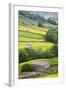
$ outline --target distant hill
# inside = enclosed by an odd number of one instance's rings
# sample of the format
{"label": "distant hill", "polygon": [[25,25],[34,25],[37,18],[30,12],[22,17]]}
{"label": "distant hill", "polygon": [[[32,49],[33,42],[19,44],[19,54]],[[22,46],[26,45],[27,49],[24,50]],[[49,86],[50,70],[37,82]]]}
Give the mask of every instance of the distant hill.
{"label": "distant hill", "polygon": [[[28,26],[34,25],[38,25],[39,27],[44,26],[48,26],[57,25],[58,23],[58,13],[54,12],[46,12],[32,11],[19,11],[19,24],[22,25],[20,24],[26,25],[30,25]],[[42,25],[39,25],[40,24]]]}

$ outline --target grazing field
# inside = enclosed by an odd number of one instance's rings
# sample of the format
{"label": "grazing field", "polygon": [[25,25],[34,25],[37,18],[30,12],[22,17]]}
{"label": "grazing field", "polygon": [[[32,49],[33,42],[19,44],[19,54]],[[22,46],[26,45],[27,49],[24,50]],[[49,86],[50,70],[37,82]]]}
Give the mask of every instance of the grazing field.
{"label": "grazing field", "polygon": [[30,32],[26,31],[22,32],[24,31],[20,32],[19,30],[19,36],[31,38],[38,39],[43,39],[43,35]]}
{"label": "grazing field", "polygon": [[[50,42],[43,42],[39,41],[41,42],[28,42],[31,44],[32,48],[33,49],[37,49],[35,50],[42,49],[40,50],[44,49],[42,50],[47,50],[51,48],[54,44]],[[27,42],[20,42],[19,45],[19,49],[22,48],[22,49],[26,47],[25,46]]]}
{"label": "grazing field", "polygon": [[[37,32],[36,33],[32,31],[34,30],[31,30],[31,33],[29,29],[27,30],[29,31],[22,30],[21,32],[19,29],[19,36],[18,41],[19,39],[19,46],[18,44],[19,49],[22,48],[22,49],[26,47],[24,46],[28,43],[31,44],[32,48],[32,49],[36,49],[40,48],[44,50],[51,48],[54,44],[50,42],[45,41],[43,33],[45,32],[46,35],[46,32],[45,31],[41,31],[43,32],[42,35],[40,30],[37,30],[40,32],[38,33],[36,29],[33,29]],[[26,26],[26,28],[27,28],[27,27]]]}
{"label": "grazing field", "polygon": [[39,34],[45,35],[48,30],[48,28],[42,28],[35,26],[30,26],[32,27],[26,26],[19,26],[19,30],[22,31],[27,31]]}
{"label": "grazing field", "polygon": [[35,38],[31,38],[23,36],[19,36],[19,42],[28,41],[35,41],[33,42],[38,41],[45,41],[39,38],[39,40]]}

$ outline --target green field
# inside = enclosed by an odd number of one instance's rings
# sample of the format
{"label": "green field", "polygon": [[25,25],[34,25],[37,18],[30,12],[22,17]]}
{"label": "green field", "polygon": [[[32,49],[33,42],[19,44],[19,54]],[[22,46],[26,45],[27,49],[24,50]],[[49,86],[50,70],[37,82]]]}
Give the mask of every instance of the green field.
{"label": "green field", "polygon": [[[22,31],[24,30],[20,31],[19,29],[19,39],[18,37],[19,43],[19,49],[23,48],[21,49],[25,48],[25,46],[28,40],[29,42],[28,43],[32,45],[32,49],[36,49],[40,48],[44,50],[51,48],[54,44],[50,42],[45,41],[44,36],[43,34],[39,34],[34,32],[35,33],[28,31]],[[35,30],[36,32],[38,31],[36,30]],[[39,29],[39,31],[40,31],[40,30]]]}
{"label": "green field", "polygon": [[30,32],[24,31],[19,31],[19,36],[32,38],[37,39],[43,39],[43,35]]}
{"label": "green field", "polygon": [[19,26],[19,30],[22,31],[28,31],[33,33],[45,35],[48,30],[48,28],[43,27],[45,28],[41,27],[40,27],[32,25],[31,26],[21,25],[23,26]]}
{"label": "green field", "polygon": [[[19,36],[19,42],[26,41],[38,41],[38,39],[34,38],[31,38],[23,36]],[[40,38],[39,37],[39,41],[45,41],[43,40]]]}
{"label": "green field", "polygon": [[[44,49],[42,50],[47,50],[51,48],[54,44],[50,42],[28,42],[32,45],[32,49],[37,49],[35,50],[42,49],[40,50]],[[19,42],[19,50],[21,47],[21,49],[25,48],[25,46],[26,42]]]}
{"label": "green field", "polygon": [[[58,76],[58,56],[56,55],[57,51],[57,47],[55,47],[54,46],[56,46],[57,43],[54,43],[53,40],[54,40],[58,41],[55,39],[57,35],[57,33],[52,33],[52,32],[47,35],[51,36],[47,39],[49,40],[45,39],[47,38],[45,37],[50,30],[50,29],[52,30],[56,30],[57,27],[58,29],[58,23],[57,25],[58,20],[57,19],[58,17],[56,15],[52,14],[52,16],[48,11],[47,16],[48,14],[48,18],[44,18],[46,17],[42,16],[47,13],[46,12],[43,14],[41,12],[37,13],[39,12],[36,13],[31,11],[32,12],[28,11],[29,12],[25,11],[19,11],[19,15],[18,19],[19,17],[18,23],[19,21],[18,30],[18,44],[19,58],[18,63],[19,61],[18,68],[18,73],[19,77],[23,74],[22,70],[24,67],[22,66],[29,64],[28,66],[31,65],[32,67],[32,63],[35,61],[36,62],[46,62],[50,65],[49,70],[50,70],[53,72],[48,74],[49,75],[42,75],[33,77],[36,78],[41,78],[56,77]],[[54,34],[54,38],[53,36],[52,34]],[[31,72],[28,70],[29,72],[27,74]],[[53,51],[53,47],[54,47],[54,49]],[[49,16],[51,15],[51,17]],[[55,17],[52,17],[53,16]]]}

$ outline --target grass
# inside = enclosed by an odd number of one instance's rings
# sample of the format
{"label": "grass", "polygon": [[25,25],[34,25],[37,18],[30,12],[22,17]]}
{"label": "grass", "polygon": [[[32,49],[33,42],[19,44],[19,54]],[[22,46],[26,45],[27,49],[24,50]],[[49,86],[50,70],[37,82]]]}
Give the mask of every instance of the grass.
{"label": "grass", "polygon": [[45,41],[41,39],[30,38],[22,36],[19,36],[19,42],[26,41]]}
{"label": "grass", "polygon": [[[38,41],[40,42],[28,42],[32,45],[32,49],[38,50],[40,47],[40,49],[45,51],[46,50],[51,48],[54,44],[50,42],[42,42]],[[19,44],[18,48],[21,49],[25,48],[25,46],[27,42],[19,42]]]}
{"label": "grass", "polygon": [[22,36],[27,37],[37,39],[43,39],[44,38],[43,35],[34,33],[33,32],[23,31],[19,31],[19,36],[20,36],[24,37]]}
{"label": "grass", "polygon": [[[28,43],[32,44],[31,45],[33,50],[34,49],[37,49],[38,51],[39,48],[45,50],[50,49],[54,44],[50,42],[46,42],[44,38],[44,36],[48,30],[47,28],[40,27],[36,26],[32,25],[34,26],[27,26],[27,27],[23,25],[24,26],[19,26],[19,36],[18,41],[19,39],[18,48],[21,49],[25,48],[25,46],[27,42],[26,41],[32,41]],[[21,41],[25,41],[26,42],[23,42]],[[38,41],[38,42],[37,43],[37,41]]]}
{"label": "grass", "polygon": [[58,77],[58,74],[56,73],[52,73],[54,74],[50,74],[41,76],[34,77],[37,78],[51,78]]}
{"label": "grass", "polygon": [[28,30],[29,32],[33,32],[33,33],[45,35],[48,30],[47,28],[42,28],[35,26],[37,27],[32,26],[34,27],[30,26],[32,27],[24,26],[19,26],[19,30],[24,31]]}

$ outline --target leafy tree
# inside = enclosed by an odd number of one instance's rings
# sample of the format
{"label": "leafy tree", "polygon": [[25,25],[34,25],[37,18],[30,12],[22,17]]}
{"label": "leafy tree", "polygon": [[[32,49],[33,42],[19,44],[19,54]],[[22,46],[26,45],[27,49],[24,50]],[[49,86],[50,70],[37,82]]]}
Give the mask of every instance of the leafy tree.
{"label": "leafy tree", "polygon": [[[56,30],[54,29],[54,30],[49,30],[46,35],[45,38],[48,41],[53,43],[56,44],[51,48],[50,52],[47,52],[45,54],[46,57],[48,56],[53,56],[54,55],[56,57],[58,56],[58,30],[57,29]],[[46,56],[46,55],[48,55]],[[46,54],[47,53],[47,54]]]}
{"label": "leafy tree", "polygon": [[38,25],[39,27],[43,27],[42,23],[39,22]]}
{"label": "leafy tree", "polygon": [[49,30],[45,36],[45,39],[50,42],[56,43],[57,45],[58,41],[58,30],[57,29],[55,30],[54,28],[53,30]]}
{"label": "leafy tree", "polygon": [[51,52],[54,53],[54,54],[57,58],[58,54],[58,44],[56,44],[52,47]]}
{"label": "leafy tree", "polygon": [[47,21],[52,24],[55,25],[57,25],[58,24],[54,18],[50,17],[49,17]]}
{"label": "leafy tree", "polygon": [[19,63],[21,63],[29,60],[28,55],[28,54],[24,49],[20,49],[19,52]]}

